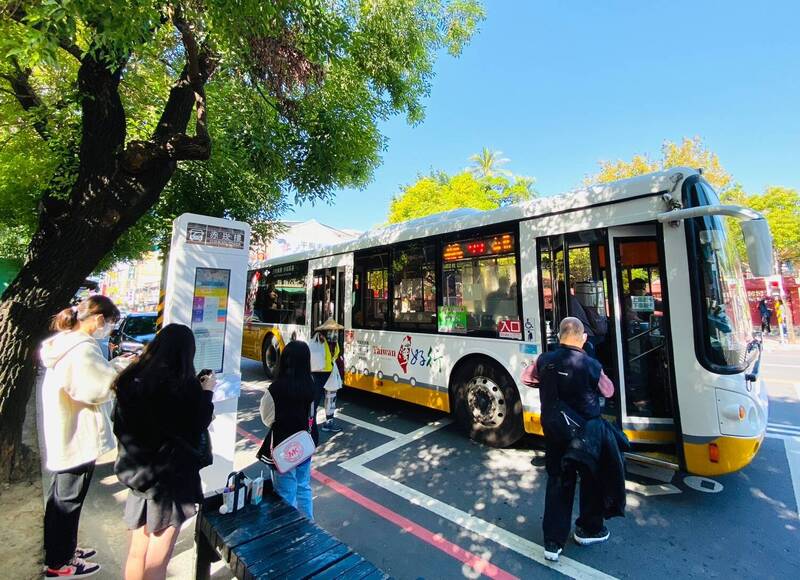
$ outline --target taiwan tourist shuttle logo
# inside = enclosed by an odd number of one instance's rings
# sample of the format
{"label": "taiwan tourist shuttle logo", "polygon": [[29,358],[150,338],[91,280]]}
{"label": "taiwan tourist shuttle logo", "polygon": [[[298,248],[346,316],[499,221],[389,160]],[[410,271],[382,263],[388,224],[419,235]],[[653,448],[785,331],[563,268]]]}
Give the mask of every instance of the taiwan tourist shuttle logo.
{"label": "taiwan tourist shuttle logo", "polygon": [[411,355],[411,344],[412,338],[410,335],[406,335],[401,344],[397,354],[397,361],[401,368],[404,373],[407,373],[407,369],[408,365]]}

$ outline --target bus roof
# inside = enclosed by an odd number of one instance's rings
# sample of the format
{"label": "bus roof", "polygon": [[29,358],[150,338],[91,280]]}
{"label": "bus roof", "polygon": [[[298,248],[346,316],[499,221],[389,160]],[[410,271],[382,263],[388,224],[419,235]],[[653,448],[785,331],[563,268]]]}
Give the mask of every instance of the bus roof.
{"label": "bus roof", "polygon": [[320,248],[251,263],[250,269],[262,268],[269,264],[274,265],[302,261],[324,256],[345,253],[448,233],[533,218],[547,214],[579,209],[645,195],[674,191],[677,182],[699,172],[698,170],[685,167],[677,167],[663,171],[603,184],[597,184],[578,189],[556,196],[541,197],[493,210],[480,210],[468,208],[460,208],[370,230],[365,232],[355,239]]}

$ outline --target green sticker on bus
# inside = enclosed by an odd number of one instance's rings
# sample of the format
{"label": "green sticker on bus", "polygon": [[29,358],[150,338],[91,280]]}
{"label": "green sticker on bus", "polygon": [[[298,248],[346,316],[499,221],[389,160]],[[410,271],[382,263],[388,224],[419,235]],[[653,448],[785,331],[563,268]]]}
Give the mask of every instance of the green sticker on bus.
{"label": "green sticker on bus", "polygon": [[440,306],[438,309],[438,328],[440,332],[460,334],[466,334],[467,330],[467,309],[463,306]]}

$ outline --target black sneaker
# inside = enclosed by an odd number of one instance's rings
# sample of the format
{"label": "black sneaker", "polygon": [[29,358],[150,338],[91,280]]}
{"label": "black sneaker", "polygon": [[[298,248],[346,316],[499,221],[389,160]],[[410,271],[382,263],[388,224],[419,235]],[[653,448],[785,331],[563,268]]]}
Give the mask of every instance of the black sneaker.
{"label": "black sneaker", "polygon": [[585,546],[603,542],[609,539],[610,533],[604,525],[598,532],[592,534],[588,533],[580,527],[576,526],[573,536],[576,543]]}
{"label": "black sneaker", "polygon": [[85,560],[91,558],[97,554],[96,550],[92,548],[82,548],[78,547],[76,549],[74,557]]}
{"label": "black sneaker", "polygon": [[563,550],[563,546],[555,542],[551,541],[545,541],[544,554],[545,559],[549,561],[556,562],[559,560],[559,555]]}
{"label": "black sneaker", "polygon": [[326,422],[322,425],[321,430],[325,432],[336,433],[341,432],[342,428],[335,425],[336,424]]}
{"label": "black sneaker", "polygon": [[88,577],[97,573],[101,568],[99,564],[87,562],[79,558],[73,558],[72,561],[58,569],[48,568],[45,573],[45,578],[73,579]]}

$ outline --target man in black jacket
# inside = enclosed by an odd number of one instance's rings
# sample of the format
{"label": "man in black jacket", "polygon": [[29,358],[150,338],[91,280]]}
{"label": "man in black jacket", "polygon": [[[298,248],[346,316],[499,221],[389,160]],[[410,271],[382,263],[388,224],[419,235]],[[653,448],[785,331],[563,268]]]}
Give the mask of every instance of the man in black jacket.
{"label": "man in black jacket", "polygon": [[[547,483],[543,526],[545,545],[545,559],[557,561],[569,536],[577,472],[573,469],[564,471],[562,461],[572,438],[571,425],[578,426],[601,415],[600,396],[609,397],[613,395],[614,387],[610,379],[605,375],[599,362],[586,354],[582,348],[587,338],[582,322],[573,316],[561,320],[559,331],[559,346],[556,350],[540,355],[526,385],[539,388],[542,408],[542,424],[545,436]],[[610,535],[603,523],[603,488],[590,473],[581,473],[580,515],[576,522],[574,538],[579,545],[588,545],[606,541]]]}

